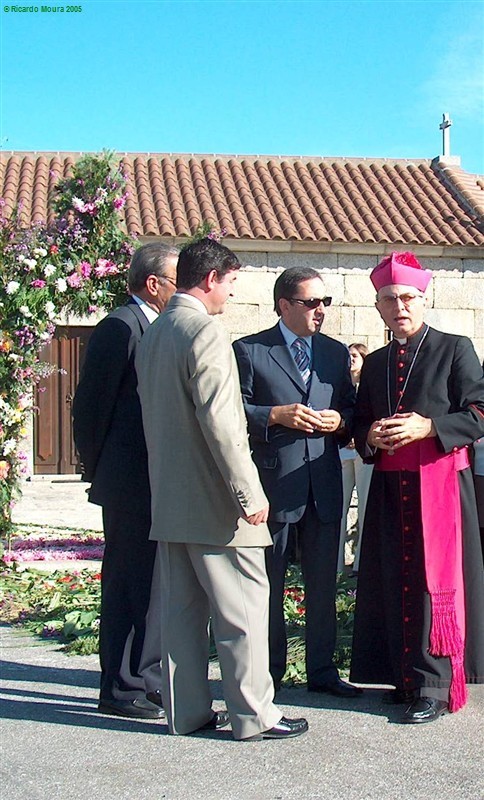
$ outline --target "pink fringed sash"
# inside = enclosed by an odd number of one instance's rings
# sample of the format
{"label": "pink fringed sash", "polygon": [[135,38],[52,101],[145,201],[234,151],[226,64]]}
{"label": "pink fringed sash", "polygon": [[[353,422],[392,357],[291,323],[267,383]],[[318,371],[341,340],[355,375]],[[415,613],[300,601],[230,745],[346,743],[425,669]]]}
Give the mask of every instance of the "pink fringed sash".
{"label": "pink fringed sash", "polygon": [[464,587],[462,563],[462,532],[460,495],[458,483],[458,472],[470,466],[467,448],[456,449],[447,455],[439,452],[434,438],[428,438],[400,448],[391,455],[381,450],[381,457],[376,468],[383,471],[394,471],[407,470],[420,472],[422,525],[427,589],[430,595],[432,616],[429,646],[429,653],[435,657],[446,656],[451,659],[452,677],[449,695],[449,710],[455,711],[464,706],[467,700],[464,665],[465,619]]}

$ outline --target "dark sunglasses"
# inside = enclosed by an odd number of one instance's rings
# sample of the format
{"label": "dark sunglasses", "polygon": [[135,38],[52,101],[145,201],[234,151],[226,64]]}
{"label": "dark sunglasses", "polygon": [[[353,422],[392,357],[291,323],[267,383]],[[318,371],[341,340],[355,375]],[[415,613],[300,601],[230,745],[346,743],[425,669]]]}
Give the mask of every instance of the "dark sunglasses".
{"label": "dark sunglasses", "polygon": [[323,298],[313,298],[305,299],[291,298],[287,298],[290,303],[297,303],[303,305],[309,309],[315,309],[321,305],[322,303],[324,307],[329,307],[332,302],[332,296],[327,296]]}

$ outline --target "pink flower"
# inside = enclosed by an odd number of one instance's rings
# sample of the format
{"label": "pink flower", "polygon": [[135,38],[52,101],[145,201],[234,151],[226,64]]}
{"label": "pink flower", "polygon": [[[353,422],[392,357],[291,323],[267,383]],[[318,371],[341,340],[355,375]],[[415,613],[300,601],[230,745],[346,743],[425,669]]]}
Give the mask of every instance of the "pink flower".
{"label": "pink flower", "polygon": [[126,202],[127,196],[126,194],[119,198],[115,198],[113,202],[113,205],[116,210],[119,210],[123,208]]}
{"label": "pink flower", "polygon": [[93,314],[97,313],[99,309],[98,307],[94,305],[90,305],[87,310],[89,314]]}
{"label": "pink flower", "polygon": [[72,288],[79,288],[82,284],[82,279],[78,273],[77,272],[73,272],[72,274],[68,276],[66,280],[67,280],[68,285]]}
{"label": "pink flower", "polygon": [[92,271],[92,267],[90,263],[86,261],[82,261],[79,266],[80,270],[80,272],[83,278],[89,278],[90,275]]}
{"label": "pink flower", "polygon": [[31,286],[35,288],[44,288],[46,285],[46,281],[41,279],[36,279],[32,281],[31,282]]}
{"label": "pink flower", "polygon": [[104,277],[108,275],[116,275],[119,271],[117,265],[113,262],[107,259],[98,259],[97,264],[94,271],[97,277]]}

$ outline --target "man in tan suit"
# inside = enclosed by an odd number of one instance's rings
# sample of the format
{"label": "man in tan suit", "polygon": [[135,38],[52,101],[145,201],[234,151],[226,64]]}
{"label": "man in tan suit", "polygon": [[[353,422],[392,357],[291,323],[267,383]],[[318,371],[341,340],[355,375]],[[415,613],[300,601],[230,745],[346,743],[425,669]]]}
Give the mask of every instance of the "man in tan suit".
{"label": "man in tan suit", "polygon": [[[148,451],[152,504],[151,539],[157,540],[161,566],[162,681],[164,702],[171,734],[184,734],[223,727],[231,722],[234,739],[288,738],[304,733],[308,727],[306,719],[287,720],[273,703],[273,683],[269,672],[268,631],[269,590],[263,550],[272,542],[267,528],[268,504],[250,454],[236,365],[228,335],[213,317],[222,312],[236,280],[239,264],[233,252],[208,238],[186,247],[180,255],[177,268],[179,290],[161,317],[145,333],[137,355],[138,384]],[[228,712],[213,712],[208,680],[208,624],[210,617],[219,658]]]}

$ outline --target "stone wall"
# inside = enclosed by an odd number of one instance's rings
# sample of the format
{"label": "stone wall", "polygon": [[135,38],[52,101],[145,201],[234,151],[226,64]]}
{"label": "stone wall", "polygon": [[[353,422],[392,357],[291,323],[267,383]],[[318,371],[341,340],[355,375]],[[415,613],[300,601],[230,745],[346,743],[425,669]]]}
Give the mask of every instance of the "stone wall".
{"label": "stone wall", "polygon": [[[309,266],[319,270],[325,283],[326,294],[333,297],[332,305],[326,311],[323,332],[347,344],[358,341],[366,344],[371,351],[386,344],[387,333],[375,307],[375,294],[368,275],[386,253],[380,252],[369,255],[354,253],[324,252],[284,252],[283,248],[287,243],[270,243],[278,249],[242,251],[238,249],[243,243],[231,241],[226,244],[236,252],[243,267],[237,280],[234,299],[229,302],[220,320],[229,331],[233,340],[274,325],[278,319],[273,309],[273,284],[282,270],[294,266]],[[468,336],[473,342],[479,358],[484,360],[484,256],[476,258],[465,248],[465,257],[439,255],[433,256],[425,255],[415,248],[423,267],[433,270],[433,279],[429,288],[431,302],[426,314],[426,321],[439,330]],[[63,317],[58,324],[96,325],[101,316],[81,320]]]}
{"label": "stone wall", "polygon": [[[368,275],[381,258],[381,255],[350,255],[331,253],[318,254],[306,253],[237,252],[243,267],[236,283],[234,299],[230,301],[220,319],[228,329],[233,339],[274,325],[278,319],[273,309],[272,295],[274,282],[282,270],[292,266],[309,266],[319,270],[324,281],[326,294],[333,297],[332,305],[326,310],[323,332],[347,344],[357,341],[366,343],[371,352],[387,342],[385,328],[374,306],[375,293]],[[472,340],[480,360],[484,359],[484,259],[468,259],[433,257],[422,258],[423,266],[433,271],[433,279],[429,288],[430,304],[426,314],[426,321],[439,330],[466,335]]]}

